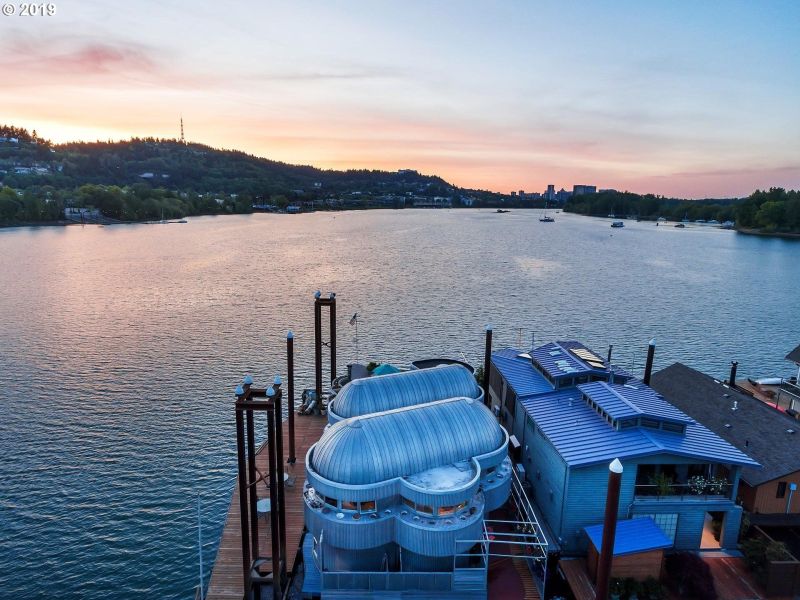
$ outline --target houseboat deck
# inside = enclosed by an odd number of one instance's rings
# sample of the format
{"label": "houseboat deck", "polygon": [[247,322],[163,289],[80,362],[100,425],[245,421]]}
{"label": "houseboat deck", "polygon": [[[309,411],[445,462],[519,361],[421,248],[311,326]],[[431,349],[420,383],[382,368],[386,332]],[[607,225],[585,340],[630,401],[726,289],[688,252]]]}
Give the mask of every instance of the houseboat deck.
{"label": "houseboat deck", "polygon": [[[305,477],[305,459],[308,449],[320,439],[328,419],[320,416],[302,416],[295,418],[296,463],[293,468],[286,469],[294,483],[285,487],[287,558],[286,572],[292,572],[304,527],[304,503],[302,498],[303,484]],[[242,554],[238,484],[235,485],[206,597],[207,600],[241,600],[243,595]],[[269,555],[271,546],[270,528],[268,521],[259,528],[259,546],[262,555]],[[256,457],[257,468],[266,475],[268,458],[265,446]],[[288,449],[288,422],[284,421],[283,426],[284,450]],[[265,484],[260,484],[259,493],[260,498],[269,496]]]}

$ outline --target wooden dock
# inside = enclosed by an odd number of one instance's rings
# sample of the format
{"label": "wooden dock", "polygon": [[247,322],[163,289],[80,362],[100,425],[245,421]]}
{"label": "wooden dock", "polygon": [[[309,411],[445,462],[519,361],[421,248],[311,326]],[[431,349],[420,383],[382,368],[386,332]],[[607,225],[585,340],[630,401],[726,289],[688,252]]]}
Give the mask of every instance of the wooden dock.
{"label": "wooden dock", "polygon": [[[320,438],[328,419],[320,416],[295,416],[296,464],[292,467],[286,467],[289,477],[294,479],[294,483],[285,487],[287,558],[287,573],[292,572],[304,527],[304,508],[302,495],[305,478],[305,459],[308,449]],[[206,596],[207,600],[243,600],[243,582],[238,481],[234,488],[226,520]],[[271,552],[271,542],[269,522],[262,519],[259,523],[259,547],[261,556],[268,556]],[[268,459],[267,450],[265,446],[256,458],[257,469],[266,474]],[[288,455],[288,422],[283,422],[283,442],[284,452]],[[268,497],[267,484],[259,483],[258,493],[259,499]]]}

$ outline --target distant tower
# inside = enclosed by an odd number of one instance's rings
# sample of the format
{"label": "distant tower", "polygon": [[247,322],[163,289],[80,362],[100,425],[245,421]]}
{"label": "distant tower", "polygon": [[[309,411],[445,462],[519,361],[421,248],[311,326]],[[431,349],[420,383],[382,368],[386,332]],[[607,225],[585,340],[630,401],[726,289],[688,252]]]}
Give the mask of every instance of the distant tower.
{"label": "distant tower", "polygon": [[181,144],[185,144],[184,129],[182,116],[181,115],[180,124],[180,130],[181,134],[180,139]]}

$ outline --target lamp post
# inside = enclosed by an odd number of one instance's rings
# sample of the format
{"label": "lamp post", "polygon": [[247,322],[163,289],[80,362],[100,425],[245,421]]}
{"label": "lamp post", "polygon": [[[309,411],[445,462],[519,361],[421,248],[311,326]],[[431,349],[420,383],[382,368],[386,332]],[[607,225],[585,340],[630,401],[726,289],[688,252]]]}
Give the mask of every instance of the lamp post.
{"label": "lamp post", "polygon": [[491,365],[492,339],[493,331],[492,325],[488,324],[486,327],[485,340],[484,371],[483,376],[484,402],[486,406],[491,407],[491,403],[489,389],[489,384]]}

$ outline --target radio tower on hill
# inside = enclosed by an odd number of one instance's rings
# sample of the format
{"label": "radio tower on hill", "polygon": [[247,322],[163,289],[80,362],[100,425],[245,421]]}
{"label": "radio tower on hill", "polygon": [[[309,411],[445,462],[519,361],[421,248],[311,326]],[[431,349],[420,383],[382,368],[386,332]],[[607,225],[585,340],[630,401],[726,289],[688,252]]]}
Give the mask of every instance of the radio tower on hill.
{"label": "radio tower on hill", "polygon": [[185,144],[184,129],[182,116],[181,115],[180,122],[180,131],[181,135],[180,136],[180,140],[181,144]]}

